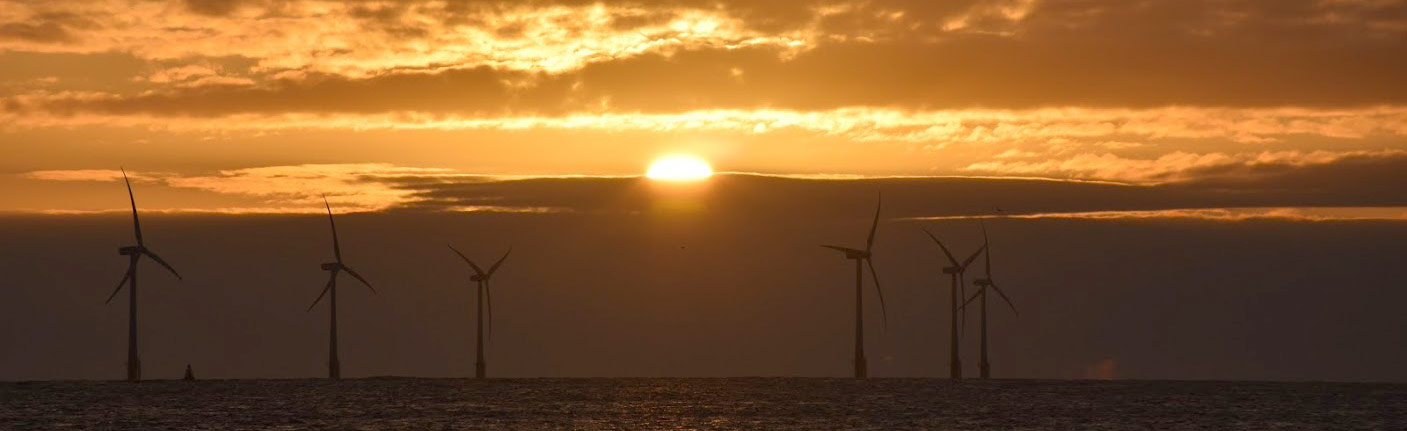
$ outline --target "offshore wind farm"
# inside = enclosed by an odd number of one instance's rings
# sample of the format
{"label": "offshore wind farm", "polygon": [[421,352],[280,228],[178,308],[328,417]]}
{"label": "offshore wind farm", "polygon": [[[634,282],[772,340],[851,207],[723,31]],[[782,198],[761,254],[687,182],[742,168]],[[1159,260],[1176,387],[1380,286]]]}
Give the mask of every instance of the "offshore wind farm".
{"label": "offshore wind farm", "polygon": [[1407,2],[1395,0],[775,0],[567,1],[433,0],[0,0],[0,378],[0,430],[219,429],[225,430],[644,429],[736,430],[1407,429],[1407,264],[1407,61]]}
{"label": "offshore wind farm", "polygon": [[[987,224],[1001,221],[933,221],[883,217],[884,200],[877,197],[871,217],[838,218],[844,225],[864,227],[864,249],[822,244],[854,261],[853,327],[829,338],[853,335],[852,373],[843,378],[818,376],[702,378],[496,378],[491,386],[471,383],[488,378],[485,343],[493,336],[491,281],[514,250],[510,248],[485,269],[453,245],[447,247],[468,272],[474,307],[465,311],[455,289],[433,289],[437,301],[458,305],[453,314],[473,319],[473,376],[444,376],[433,379],[358,374],[358,378],[332,386],[309,380],[273,380],[227,375],[211,380],[171,380],[173,373],[143,382],[140,369],[128,368],[128,390],[110,383],[36,382],[4,387],[10,394],[5,422],[34,429],[75,418],[80,423],[124,423],[128,426],[200,426],[212,415],[240,430],[292,425],[296,428],[352,427],[591,428],[594,424],[644,421],[652,427],[691,426],[722,421],[728,428],[807,429],[848,429],[853,427],[944,428],[960,422],[979,429],[1056,428],[1071,424],[1099,427],[1257,427],[1265,421],[1293,421],[1297,426],[1372,429],[1396,423],[1406,391],[1398,384],[1203,382],[1144,380],[1109,380],[1114,369],[1085,369],[1084,380],[1034,380],[993,374],[988,348],[1028,344],[1020,332],[989,340],[988,293],[993,292],[1016,315],[1014,296],[1021,297],[1023,290],[1008,291],[998,284],[993,265],[993,243]],[[921,373],[943,379],[903,378],[891,374],[872,381],[865,347],[881,351],[881,369],[903,348],[890,345],[889,310],[872,257],[884,251],[880,225],[907,228],[924,255],[908,261],[921,268],[922,281],[905,292],[928,297],[932,306],[900,314],[921,325],[947,324],[916,341],[935,351],[946,345],[949,362],[922,363]],[[343,244],[331,204],[323,200],[333,260],[320,266],[330,277],[307,312],[327,298],[330,317],[326,378],[339,382],[343,377],[338,350],[337,276],[344,271],[376,294],[370,282],[343,261]],[[316,412],[331,396],[356,401],[367,414],[292,414],[243,416],[231,409],[233,404],[273,403]],[[162,414],[120,417],[113,413],[73,416],[57,403],[93,406],[134,395],[153,403],[189,406],[160,408]],[[1307,397],[1343,397],[1384,406],[1378,409],[1317,411],[1293,415],[1246,415],[1247,408],[1271,411]],[[460,324],[434,327],[435,333],[416,333],[429,344],[460,344],[464,339]],[[964,379],[963,359],[974,351],[960,349],[974,329],[966,310],[976,307],[976,362],[976,379]],[[175,272],[165,261],[146,249],[131,184],[125,181],[138,245],[131,248]],[[866,271],[879,308],[879,330],[866,342]],[[805,285],[805,295],[849,293],[848,279],[843,277]],[[975,250],[959,259],[933,230],[973,239]],[[799,402],[820,409],[865,412],[838,423],[833,416],[795,407]],[[381,264],[376,274],[392,281],[428,269],[412,265],[399,268],[403,277]],[[1257,404],[1228,407],[1227,393],[1255,394]],[[664,187],[696,187],[708,177],[680,184],[678,179],[628,179],[624,182],[665,181]],[[1072,399],[1104,406],[1114,411],[1094,414],[1067,405]],[[1190,394],[1201,399],[1198,408],[1172,408],[1170,403]],[[623,402],[631,407],[569,401],[581,396]],[[516,366],[517,377],[552,374],[552,368],[528,369]],[[225,261],[225,265],[254,268],[265,255],[250,253],[247,263]],[[713,248],[698,238],[669,252]],[[564,360],[590,361],[593,350],[578,350]],[[918,298],[897,297],[899,310],[925,302]],[[445,363],[466,363],[464,356],[446,355],[428,360]],[[739,346],[714,340],[709,349],[740,351]],[[824,253],[805,260],[812,267],[827,267]],[[717,399],[709,408],[684,401],[698,397]],[[164,346],[163,351],[186,359],[179,351],[199,346]],[[981,264],[968,296],[966,272]],[[205,342],[243,349],[217,337],[200,337]],[[538,326],[537,332],[572,332],[574,328]],[[575,406],[556,414],[542,411],[565,402]],[[565,263],[551,260],[518,264],[539,267]],[[135,277],[135,259],[118,290]],[[128,358],[137,358],[134,324]],[[189,286],[214,274],[190,274]],[[396,326],[397,320],[374,319],[378,327]],[[746,367],[746,356],[721,356]],[[751,257],[733,252],[726,260],[745,261]],[[1021,267],[1002,267],[1003,273],[1021,274]],[[1040,286],[1040,277],[1015,277]],[[353,250],[377,247],[359,240]],[[839,369],[845,361],[835,359],[827,368]],[[295,357],[283,357],[289,364],[308,362]],[[1237,416],[1235,422],[1206,412]],[[1044,413],[1010,415],[1035,408]],[[803,252],[806,247],[790,247],[789,253]],[[960,235],[975,226],[978,235]],[[744,240],[768,242],[765,235]],[[1028,356],[1009,359],[1014,362],[1030,361]],[[627,274],[639,265],[622,265]],[[414,411],[398,405],[413,402]],[[478,406],[465,411],[465,401]],[[560,307],[553,314],[573,312]],[[162,326],[183,324],[164,320]]]}

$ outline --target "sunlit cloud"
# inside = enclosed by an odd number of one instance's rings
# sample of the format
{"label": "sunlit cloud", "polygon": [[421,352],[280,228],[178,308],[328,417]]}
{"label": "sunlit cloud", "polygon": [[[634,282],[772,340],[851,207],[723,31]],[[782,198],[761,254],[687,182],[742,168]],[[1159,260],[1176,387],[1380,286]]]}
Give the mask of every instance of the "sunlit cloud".
{"label": "sunlit cloud", "polygon": [[[124,173],[119,170],[85,169],[78,170],[44,170],[27,172],[22,176],[32,179],[50,181],[86,181],[109,182],[122,180]],[[134,182],[147,181],[156,181],[165,176],[161,174],[149,173],[127,172],[127,178]]]}
{"label": "sunlit cloud", "polygon": [[[322,212],[324,197],[342,212],[372,212],[407,206],[423,200],[416,188],[403,186],[399,182],[436,182],[462,184],[536,179],[609,178],[629,178],[638,176],[537,175],[487,175],[459,172],[452,169],[398,166],[386,163],[361,163],[357,164],[312,164],[259,167],[223,170],[208,174],[192,174],[129,172],[128,176],[134,180],[160,184],[170,188],[199,190],[232,197],[255,198],[262,205],[203,208],[177,208],[143,207],[143,211],[162,213],[290,214]],[[23,178],[45,181],[86,181],[103,182],[120,181],[122,173],[116,170],[43,170],[24,173]],[[484,204],[443,206],[441,210],[459,212],[514,213],[535,213],[539,214],[573,212],[568,208],[545,206],[521,206]],[[127,211],[124,207],[91,210],[53,209],[29,209],[24,211],[50,214],[83,214]],[[477,199],[484,202],[494,201],[492,197]]]}
{"label": "sunlit cloud", "polygon": [[998,0],[986,2],[977,2],[961,13],[950,17],[942,23],[942,29],[949,31],[968,31],[972,32],[1002,35],[1011,35],[1015,33],[1016,24],[1030,15],[1033,10],[1038,4],[1038,0]]}
{"label": "sunlit cloud", "polygon": [[[206,212],[247,214],[260,213],[289,213],[316,212],[324,197],[349,211],[375,211],[411,202],[413,191],[391,187],[385,180],[409,176],[422,177],[451,174],[449,169],[403,167],[382,163],[360,164],[310,164],[290,166],[277,166],[222,170],[210,175],[139,172],[129,172],[128,176],[135,181],[158,182],[168,187],[201,190],[215,193],[260,198],[266,206],[204,209],[149,209],[155,212]],[[22,177],[45,181],[96,181],[100,182],[121,181],[122,173],[116,170],[89,170],[44,170],[25,173]],[[71,211],[53,210],[62,213]]]}
{"label": "sunlit cloud", "polygon": [[570,208],[539,206],[507,206],[485,205],[461,205],[444,207],[444,211],[473,213],[477,212],[498,213],[537,214],[547,214],[576,212]]}
{"label": "sunlit cloud", "polygon": [[[141,213],[184,215],[204,214],[221,215],[276,215],[299,214],[325,214],[325,208],[319,205],[298,205],[292,206],[217,207],[209,208],[159,208],[141,207]],[[440,210],[451,212],[473,213],[534,214],[550,214],[571,213],[578,212],[569,208],[534,206],[521,206],[465,205],[444,207]],[[110,209],[84,210],[60,209],[22,209],[17,212],[51,215],[86,215],[109,214],[125,214],[131,209],[125,208],[112,208]],[[348,207],[346,200],[341,200],[334,209],[340,213],[372,211],[363,206],[359,206],[354,200]]]}
{"label": "sunlit cloud", "polygon": [[[1407,136],[1407,107],[1385,106],[1339,109],[1283,108],[1201,108],[1185,107],[1141,109],[1049,108],[1022,110],[976,109],[920,111],[859,107],[814,111],[770,109],[732,109],[698,110],[675,113],[582,113],[557,116],[484,116],[414,112],[367,114],[238,114],[211,118],[69,112],[61,115],[0,113],[0,119],[18,128],[97,126],[137,127],[168,131],[367,130],[520,130],[539,129],[672,132],[715,131],[756,134],[784,131],[801,131],[846,137],[859,141],[894,141],[942,145],[954,143],[995,144],[1033,142],[1050,149],[1063,149],[1076,139],[1104,149],[1127,149],[1143,145],[1129,140],[1219,139],[1249,144],[1265,144],[1293,136],[1357,139],[1376,136]],[[90,93],[66,93],[64,97],[76,100],[102,100],[110,96]],[[14,103],[27,104],[22,96]]]}
{"label": "sunlit cloud", "polygon": [[[152,208],[144,205],[139,211],[144,214],[175,214],[179,215],[200,214],[256,215],[311,214],[323,214],[325,210],[321,207],[305,206],[281,207],[225,207],[203,208]],[[108,214],[126,214],[130,208],[111,208],[109,209],[83,210],[67,209],[21,209],[16,212],[52,215],[85,215]]]}
{"label": "sunlit cloud", "polygon": [[[1220,174],[1216,169],[1206,177],[1189,176],[1182,182],[1158,185],[1073,179],[965,176],[895,176],[891,175],[722,173],[720,187],[764,188],[783,183],[807,191],[797,195],[818,198],[831,191],[854,190],[857,185],[892,192],[898,206],[915,215],[892,214],[900,219],[919,220],[986,218],[1172,219],[1193,218],[1216,220],[1282,219],[1313,221],[1407,219],[1407,209],[1392,194],[1380,196],[1376,205],[1342,205],[1336,196],[1346,196],[1363,185],[1355,182],[1327,185],[1331,188],[1301,194],[1285,187],[1320,178],[1313,175],[1282,182],[1296,171],[1335,164],[1334,173],[1346,169],[1366,171],[1347,156],[1316,154],[1264,154],[1235,160],[1257,160],[1289,169],[1242,185],[1240,190],[1225,194],[1226,183],[1201,181]],[[159,199],[142,207],[153,212],[255,214],[310,213],[322,211],[323,195],[342,212],[372,212],[393,210],[536,214],[629,212],[649,204],[649,199],[630,192],[640,175],[610,176],[576,175],[484,175],[443,168],[414,167],[380,163],[314,164],[239,168],[206,173],[130,173],[150,185],[209,193],[190,207],[173,206]],[[110,170],[50,170],[25,173],[22,177],[32,181],[72,182],[77,181],[112,182],[115,177]],[[996,191],[1009,204],[1023,203],[1024,209],[1003,213],[989,206],[931,198],[951,195],[956,189]],[[121,211],[123,207],[58,207],[25,209],[25,211],[58,214]],[[1382,172],[1407,160],[1407,154],[1396,154],[1389,164],[1366,170]],[[1355,181],[1380,182],[1382,178],[1370,174]],[[1146,209],[1161,203],[1173,209]],[[601,196],[634,196],[625,200]],[[1068,200],[1052,199],[1052,195],[1064,195]],[[121,199],[108,201],[104,205],[122,203]],[[924,213],[946,215],[927,218]]]}
{"label": "sunlit cloud", "polygon": [[[379,211],[411,204],[422,197],[389,179],[454,182],[507,180],[448,169],[408,168],[390,164],[296,165],[305,161],[391,161],[520,174],[576,172],[577,165],[530,155],[599,146],[582,172],[624,174],[665,147],[690,144],[717,155],[721,167],[809,179],[1000,177],[1145,186],[1237,177],[1404,157],[1407,105],[1397,53],[1405,30],[1402,2],[1298,0],[1247,2],[1009,0],[825,2],[673,1],[664,4],[572,1],[504,2],[264,0],[166,2],[138,0],[59,2],[0,0],[0,57],[22,67],[6,67],[0,85],[0,135],[27,150],[22,181],[115,181],[117,174],[103,170],[53,171],[52,166],[149,166],[160,171],[132,172],[134,181],[264,202],[269,209],[314,207],[323,193],[354,211]],[[471,159],[463,155],[509,139],[521,146]],[[15,205],[57,200],[36,192],[15,198]],[[345,137],[347,150],[329,156],[318,148]],[[198,161],[192,168],[170,156],[187,151]],[[358,153],[385,142],[405,150]],[[457,146],[467,151],[445,157],[432,153]],[[80,185],[46,185],[53,191],[82,190]],[[492,202],[465,210],[496,211]]]}
{"label": "sunlit cloud", "polygon": [[639,55],[703,47],[728,48],[769,45],[782,51],[802,49],[817,35],[801,26],[771,33],[750,28],[742,20],[718,8],[656,7],[607,4],[461,4],[441,1],[357,2],[308,0],[271,3],[231,2],[232,7],[215,13],[188,8],[181,2],[109,0],[59,3],[6,1],[0,11],[0,25],[13,37],[0,37],[0,50],[77,53],[126,52],[151,60],[176,60],[194,57],[242,56],[259,59],[252,72],[299,71],[363,77],[404,69],[433,69],[482,66],[553,73],[577,69],[587,64]]}
{"label": "sunlit cloud", "polygon": [[219,193],[261,197],[272,205],[318,204],[324,196],[351,211],[374,211],[405,203],[411,199],[411,191],[394,188],[384,182],[371,180],[413,175],[418,176],[443,174],[451,171],[446,169],[402,167],[383,163],[362,164],[315,164],[222,170],[215,175],[171,177],[165,181],[171,187],[205,190]]}

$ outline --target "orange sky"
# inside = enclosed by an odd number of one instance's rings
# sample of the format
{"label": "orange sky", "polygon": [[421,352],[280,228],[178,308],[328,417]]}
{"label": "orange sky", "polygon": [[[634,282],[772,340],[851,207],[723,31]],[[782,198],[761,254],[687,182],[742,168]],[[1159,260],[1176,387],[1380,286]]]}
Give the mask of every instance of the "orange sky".
{"label": "orange sky", "polygon": [[407,192],[358,178],[430,173],[447,177],[535,175],[639,175],[655,157],[672,153],[697,154],[722,171],[793,175],[1007,176],[1165,184],[1283,170],[1324,169],[1356,163],[1407,164],[1406,4],[1381,0],[1173,1],[960,0],[956,1],[692,1],[597,3],[564,0],[523,3],[416,1],[361,2],[225,0],[52,2],[0,1],[0,140],[7,156],[0,160],[0,211],[109,210],[123,203],[111,192],[112,170],[124,165],[146,183],[154,210],[310,211],[322,191],[355,209],[385,209],[404,203]]}

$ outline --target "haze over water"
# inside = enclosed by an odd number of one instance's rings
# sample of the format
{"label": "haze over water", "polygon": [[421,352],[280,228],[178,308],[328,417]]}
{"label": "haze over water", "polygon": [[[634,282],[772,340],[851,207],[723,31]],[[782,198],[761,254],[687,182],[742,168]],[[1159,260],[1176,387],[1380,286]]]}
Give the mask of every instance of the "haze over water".
{"label": "haze over water", "polygon": [[667,429],[694,430],[1256,430],[1386,430],[1407,427],[1407,384],[1130,381],[1117,382],[1012,380],[952,382],[928,379],[874,379],[870,380],[781,378],[671,379],[500,379],[488,380],[375,378],[332,382],[314,380],[160,381],[133,385],[116,382],[45,382],[0,384],[0,422],[15,430],[44,429],[322,430],[326,429],[369,430],[554,429],[599,430]]}

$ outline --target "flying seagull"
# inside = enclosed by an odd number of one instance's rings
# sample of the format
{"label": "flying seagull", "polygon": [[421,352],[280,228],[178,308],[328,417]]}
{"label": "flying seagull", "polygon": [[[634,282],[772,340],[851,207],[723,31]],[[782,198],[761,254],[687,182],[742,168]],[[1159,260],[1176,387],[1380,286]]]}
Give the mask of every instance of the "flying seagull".
{"label": "flying seagull", "polygon": [[882,291],[877,274],[872,263],[872,254],[882,201],[882,194],[877,202],[874,218],[866,242],[865,250],[861,250],[831,245],[821,245],[823,247],[843,252],[846,259],[855,260],[856,275],[855,344],[854,373],[855,378],[867,378],[867,366],[864,354],[863,329],[863,267],[868,266],[878,295],[884,319],[885,326],[887,327],[887,310],[885,306]]}
{"label": "flying seagull", "polygon": [[980,337],[981,335],[980,377],[984,379],[990,378],[990,364],[988,360],[987,314],[987,289],[995,290],[1014,312],[1019,315],[1013,303],[1009,298],[993,280],[991,269],[990,249],[985,226],[983,226],[984,247],[986,250],[984,267],[985,271],[985,277],[974,280],[974,285],[978,287],[977,291],[963,303],[964,309],[974,300],[980,298]]}
{"label": "flying seagull", "polygon": [[109,303],[130,280],[129,295],[129,334],[127,372],[127,380],[133,382],[139,382],[141,378],[141,367],[138,352],[137,313],[137,275],[138,263],[143,255],[156,262],[180,279],[179,273],[163,259],[145,246],[130,181],[125,173],[125,169],[121,170],[129,196],[129,200],[131,204],[136,245],[119,248],[119,255],[128,256],[129,264],[127,271],[105,303]]}
{"label": "flying seagull", "polygon": [[958,303],[961,288],[963,284],[962,277],[968,266],[986,249],[985,245],[961,262],[957,260],[947,247],[934,235],[925,229],[924,232],[940,247],[951,266],[943,268],[943,273],[949,274],[951,279],[950,300],[950,379],[962,379],[962,369],[959,348],[960,325],[959,314],[960,307]]}
{"label": "flying seagull", "polygon": [[332,230],[333,248],[336,261],[322,264],[321,269],[329,272],[329,279],[324,289],[313,303],[308,307],[307,311],[311,311],[313,307],[319,303],[324,296],[331,292],[330,300],[330,326],[328,374],[328,379],[340,379],[340,363],[338,359],[337,336],[337,294],[336,283],[338,274],[345,271],[363,284],[375,295],[376,291],[365,278],[344,264],[341,253],[334,220],[330,207],[324,194],[323,198]]}
{"label": "flying seagull", "polygon": [[448,246],[451,250],[467,263],[474,273],[471,278],[477,285],[476,295],[477,301],[477,327],[476,344],[477,350],[475,368],[475,377],[481,379],[486,377],[486,363],[484,355],[484,346],[485,308],[487,308],[488,326],[490,337],[492,332],[492,310],[490,282],[491,278],[513,250],[510,248],[498,261],[493,264],[487,272],[484,271],[470,259],[452,246]]}

